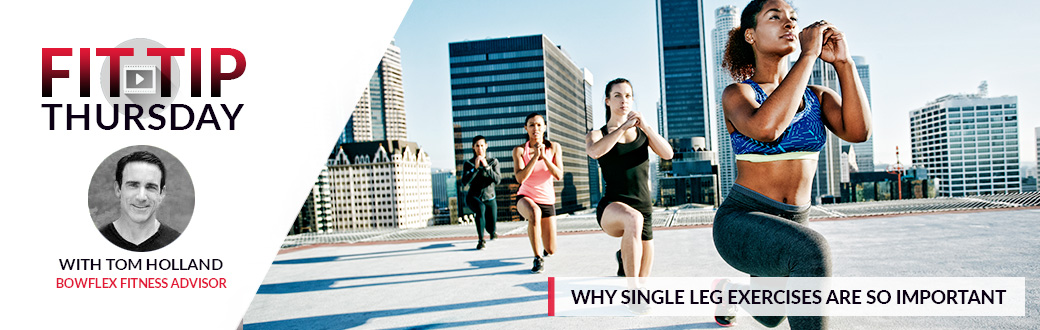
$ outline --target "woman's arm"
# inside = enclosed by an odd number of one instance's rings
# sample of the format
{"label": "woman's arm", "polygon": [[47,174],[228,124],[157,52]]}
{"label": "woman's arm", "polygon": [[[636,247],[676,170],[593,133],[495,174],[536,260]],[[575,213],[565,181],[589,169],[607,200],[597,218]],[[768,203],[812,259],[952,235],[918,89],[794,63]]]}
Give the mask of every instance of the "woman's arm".
{"label": "woman's arm", "polygon": [[820,57],[825,62],[832,63],[838,76],[841,95],[827,87],[819,86],[812,86],[813,90],[820,96],[821,110],[825,123],[835,135],[849,142],[864,142],[870,137],[872,122],[868,101],[853,60],[849,54],[843,33],[832,27]]}
{"label": "woman's arm", "polygon": [[824,34],[830,24],[813,24],[803,30],[799,36],[802,47],[802,51],[797,61],[788,73],[765,101],[760,104],[755,100],[755,90],[749,85],[736,83],[729,86],[724,90],[722,102],[726,119],[733,125],[736,130],[753,139],[765,142],[772,142],[779,138],[790,124],[801,103],[804,92],[807,86],[815,60],[820,56]]}
{"label": "woman's arm", "polygon": [[589,132],[586,137],[586,151],[589,157],[594,159],[598,159],[611,150],[620,139],[628,128],[634,127],[638,120],[638,119],[630,116],[620,127],[604,136],[601,131],[597,129]]}
{"label": "woman's arm", "polygon": [[534,167],[535,162],[525,163],[523,160],[523,154],[524,150],[523,146],[519,146],[514,148],[513,153],[514,175],[517,182],[521,184],[525,181],[530,174]]}
{"label": "woman's arm", "polygon": [[673,157],[673,150],[670,143],[652,129],[643,119],[640,114],[637,123],[638,121],[638,127],[643,130],[644,134],[646,134],[650,147],[661,159],[668,160]]}
{"label": "woman's arm", "polygon": [[548,169],[552,175],[556,180],[561,180],[563,176],[562,155],[560,155],[561,148],[559,143],[552,143],[552,147],[553,156],[551,160],[547,158],[543,158],[545,164]]}
{"label": "woman's arm", "polygon": [[738,83],[731,84],[723,91],[723,109],[726,117],[736,130],[753,139],[765,142],[772,142],[779,138],[790,124],[799,106],[810,76],[814,59],[807,58],[803,55],[795,64],[787,76],[763,103],[759,104],[755,98],[755,91],[750,85]]}

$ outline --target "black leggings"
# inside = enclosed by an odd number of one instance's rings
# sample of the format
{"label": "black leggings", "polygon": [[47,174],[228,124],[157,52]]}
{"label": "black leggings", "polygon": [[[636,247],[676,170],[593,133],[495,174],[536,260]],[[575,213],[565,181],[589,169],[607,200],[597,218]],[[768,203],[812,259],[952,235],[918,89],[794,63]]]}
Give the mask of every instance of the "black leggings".
{"label": "black leggings", "polygon": [[[831,271],[829,247],[824,237],[806,226],[809,205],[796,206],[778,202],[745,187],[735,184],[732,190],[717,212],[713,223],[713,238],[717,251],[728,264],[740,271],[759,277],[830,277]],[[790,321],[791,329],[823,329],[827,327],[827,316],[791,316]],[[768,327],[774,327],[783,322],[785,316],[755,316],[756,320]]]}
{"label": "black leggings", "polygon": [[469,207],[475,214],[474,224],[475,223],[479,241],[484,241],[484,231],[486,230],[489,235],[489,238],[497,238],[496,232],[497,208],[496,200],[492,199],[487,201],[481,201],[472,196],[467,196],[466,202]]}

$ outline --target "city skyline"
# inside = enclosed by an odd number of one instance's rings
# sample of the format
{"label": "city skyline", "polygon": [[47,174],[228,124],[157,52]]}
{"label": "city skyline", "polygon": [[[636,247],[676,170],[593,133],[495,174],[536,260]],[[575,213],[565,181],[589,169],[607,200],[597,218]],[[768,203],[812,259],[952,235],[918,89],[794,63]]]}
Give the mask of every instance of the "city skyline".
{"label": "city skyline", "polygon": [[[1027,8],[1040,9],[1040,5],[999,1],[983,4],[966,2],[937,7],[915,3],[907,4],[888,2],[862,8],[847,4],[802,0],[795,3],[802,23],[827,18],[845,32],[852,52],[870,60],[875,126],[875,162],[881,164],[895,163],[895,146],[910,150],[909,124],[903,121],[880,124],[882,118],[905,118],[909,112],[947,94],[971,93],[981,80],[989,80],[991,95],[1016,95],[1020,96],[1022,161],[1027,164],[1036,157],[1029,128],[1040,122],[1035,111],[1029,111],[1037,103],[1030,91],[1040,88],[1040,83],[1026,80],[1030,73],[1040,73],[1040,68],[1017,65],[1040,55],[1040,49],[1019,42],[1014,35],[1002,31],[1018,31],[1027,35],[1040,31],[1037,26],[1020,26]],[[552,35],[554,43],[567,45],[567,51],[598,77],[594,90],[600,90],[604,82],[615,77],[626,77],[633,81],[636,97],[636,109],[644,114],[653,126],[657,126],[656,107],[660,95],[654,2],[541,3],[537,6],[520,6],[497,2],[468,1],[446,2],[415,1],[397,33],[397,44],[404,52],[403,65],[410,73],[405,78],[410,126],[423,128],[409,131],[409,135],[430,153],[434,168],[451,168],[453,159],[447,59],[447,42],[536,34]],[[734,5],[742,9],[746,2],[704,0],[703,9],[709,13],[723,5]],[[595,102],[593,128],[603,125],[603,104]],[[971,29],[964,29],[960,22],[968,13],[974,22]],[[703,18],[705,30],[715,28],[713,14]],[[920,36],[921,28],[927,28],[927,39]],[[878,17],[887,17],[884,24],[876,22]],[[900,161],[910,163],[905,152]]]}
{"label": "city skyline", "polygon": [[[568,56],[565,45],[555,43],[547,34],[453,42],[449,46],[450,52],[452,108],[456,173],[461,173],[465,162],[473,157],[472,138],[483,135],[488,145],[487,156],[497,158],[503,180],[496,185],[496,194],[503,197],[499,199],[499,209],[508,211],[520,185],[514,177],[513,148],[527,141],[527,134],[523,126],[529,113],[540,113],[546,121],[546,140],[560,145],[558,157],[562,160],[564,174],[555,182],[556,208],[566,213],[590,207],[588,160],[584,147],[584,135],[591,127],[591,116],[585,90],[590,75],[580,67],[577,60]],[[520,214],[512,212],[500,212],[499,220],[516,219]]]}

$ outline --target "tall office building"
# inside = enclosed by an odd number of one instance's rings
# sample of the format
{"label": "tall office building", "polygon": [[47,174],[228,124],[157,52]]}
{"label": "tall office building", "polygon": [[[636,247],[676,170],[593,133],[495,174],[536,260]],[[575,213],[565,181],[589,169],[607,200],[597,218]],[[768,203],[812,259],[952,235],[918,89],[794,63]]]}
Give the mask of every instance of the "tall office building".
{"label": "tall office building", "polygon": [[373,74],[361,98],[358,102],[339,139],[338,144],[379,140],[407,140],[401,58],[401,50],[392,40]]}
{"label": "tall office building", "polygon": [[[820,152],[817,172],[812,185],[812,199],[814,203],[820,202],[823,196],[839,196],[841,179],[841,147],[851,145],[855,150],[858,171],[870,172],[874,170],[873,159],[873,142],[872,137],[861,143],[849,143],[839,138],[828,130],[825,147]],[[816,58],[809,82],[810,85],[818,85],[827,87],[840,94],[841,90],[836,71],[832,65]],[[869,67],[865,62],[865,58],[858,56],[853,56],[853,60],[857,63],[857,73],[863,84],[870,105]],[[795,62],[790,62],[792,68]]]}
{"label": "tall office building", "polygon": [[[861,143],[850,143],[843,140],[841,142],[842,147],[851,145],[855,151],[857,162],[858,171],[869,172],[874,171],[873,146],[873,135],[868,140]],[[858,75],[865,90],[872,113],[876,113],[871,99],[870,72],[869,66],[863,56],[852,56],[854,62],[855,62]],[[877,122],[878,118],[874,118],[876,125],[881,123]]]}
{"label": "tall office building", "polygon": [[[841,150],[841,139],[827,129],[826,142],[819,154],[817,172],[813,179],[811,196],[813,203],[820,203],[824,196],[840,196]],[[818,85],[827,87],[840,93],[840,87],[834,66],[816,58],[809,81],[809,85]],[[795,66],[792,61],[790,67]]]}
{"label": "tall office building", "polygon": [[434,208],[440,209],[449,207],[450,198],[457,197],[457,181],[453,170],[439,170],[432,173],[432,198]]}
{"label": "tall office building", "polygon": [[723,6],[715,9],[715,19],[716,25],[712,32],[712,40],[714,60],[715,106],[716,116],[717,148],[719,175],[719,194],[720,200],[725,200],[736,178],[736,161],[734,156],[722,106],[722,94],[725,88],[734,82],[728,70],[723,67],[724,54],[729,38],[730,31],[739,25],[739,12],[737,6]]}
{"label": "tall office building", "polygon": [[328,225],[331,218],[331,193],[329,183],[327,168],[323,168],[320,173],[312,189],[300,210],[292,228],[290,234],[297,234],[309,232],[324,232],[328,231]]}
{"label": "tall office building", "polygon": [[[592,73],[588,69],[582,68],[583,76],[584,100],[586,119],[586,126],[590,129],[594,129],[593,122],[593,115],[594,105],[599,98],[593,86],[594,82]],[[601,178],[598,161],[587,156],[588,166],[590,206],[597,205],[602,197],[603,193],[602,189],[604,185]]]}
{"label": "tall office building", "polygon": [[370,81],[369,90],[371,98],[371,103],[373,131],[373,140],[407,140],[401,57],[401,50],[392,40]]}
{"label": "tall office building", "polygon": [[502,180],[496,189],[500,211],[499,220],[519,219],[512,204],[519,186],[513,175],[512,148],[526,142],[526,133],[523,127],[525,118],[530,113],[542,113],[547,120],[547,139],[562,146],[564,177],[555,183],[557,198],[556,209],[562,213],[588,208],[590,204],[588,157],[585,152],[584,136],[591,128],[591,106],[587,104],[585,75],[563,50],[543,35],[525,36],[449,43],[449,54],[455,145],[456,172],[460,173],[464,162],[472,157],[471,139],[480,134],[487,139],[489,155],[499,160]]}
{"label": "tall office building", "polygon": [[657,125],[659,131],[658,133],[665,137],[665,132],[666,127],[665,122],[665,116],[664,112],[663,107],[660,101],[656,102]]}
{"label": "tall office building", "polygon": [[656,4],[660,84],[664,127],[658,128],[667,139],[680,139],[698,137],[705,137],[708,141],[709,149],[715,150],[718,146],[713,140],[710,122],[706,50],[703,24],[702,5],[701,0],[658,0]]}
{"label": "tall office building", "polygon": [[1020,180],[1017,109],[1017,96],[988,97],[984,81],[978,94],[963,94],[943,96],[923,107],[910,111],[910,120],[913,164],[926,167],[930,177],[938,179],[938,196],[961,196],[987,194],[1016,193],[1021,191]]}
{"label": "tall office building", "polygon": [[850,145],[845,145],[841,147],[842,151],[840,162],[841,166],[840,179],[840,183],[850,183],[850,173],[861,172],[858,168],[858,163],[855,148]]}
{"label": "tall office building", "polygon": [[372,113],[370,105],[371,100],[368,88],[365,88],[361,97],[355,107],[338,141],[337,145],[347,143],[373,141]]}

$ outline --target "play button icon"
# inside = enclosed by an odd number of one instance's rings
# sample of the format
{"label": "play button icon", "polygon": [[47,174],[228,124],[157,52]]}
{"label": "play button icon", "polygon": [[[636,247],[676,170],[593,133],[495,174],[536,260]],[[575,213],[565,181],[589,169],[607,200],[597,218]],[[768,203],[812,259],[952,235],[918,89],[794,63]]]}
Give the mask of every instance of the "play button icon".
{"label": "play button icon", "polygon": [[[166,108],[156,108],[154,113],[162,113],[165,109],[169,109],[179,94],[181,81],[181,68],[178,63],[178,56],[169,57],[168,66],[164,68],[162,59],[158,56],[147,56],[148,49],[161,49],[166,47],[157,41],[145,38],[133,38],[111,46],[121,49],[134,49],[133,56],[119,56],[119,61],[115,63],[111,61],[114,57],[104,55],[104,62],[99,69],[91,68],[97,75],[100,82],[100,88],[109,104],[114,105],[118,104],[118,111],[124,114],[124,104],[154,105],[162,105]],[[147,107],[144,116],[150,116]],[[163,97],[163,90],[167,90],[167,95]]]}
{"label": "play button icon", "polygon": [[156,78],[157,68],[153,65],[123,65],[123,77],[122,81],[123,87],[124,94],[156,94]]}

